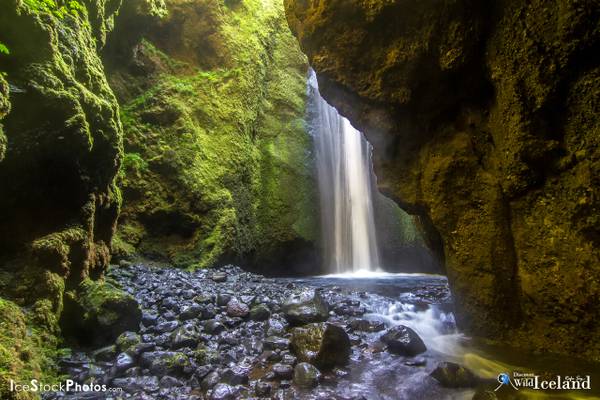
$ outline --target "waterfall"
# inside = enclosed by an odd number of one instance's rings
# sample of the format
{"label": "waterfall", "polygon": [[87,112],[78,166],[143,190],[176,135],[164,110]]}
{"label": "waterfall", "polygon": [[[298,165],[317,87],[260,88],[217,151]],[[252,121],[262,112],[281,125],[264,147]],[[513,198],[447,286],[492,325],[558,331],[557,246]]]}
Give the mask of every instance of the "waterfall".
{"label": "waterfall", "polygon": [[309,117],[311,129],[315,144],[320,200],[322,233],[326,266],[329,273],[339,273],[378,270],[379,261],[374,221],[373,206],[374,178],[371,166],[371,147],[362,134],[321,97],[315,72],[311,69],[308,84],[309,106]]}

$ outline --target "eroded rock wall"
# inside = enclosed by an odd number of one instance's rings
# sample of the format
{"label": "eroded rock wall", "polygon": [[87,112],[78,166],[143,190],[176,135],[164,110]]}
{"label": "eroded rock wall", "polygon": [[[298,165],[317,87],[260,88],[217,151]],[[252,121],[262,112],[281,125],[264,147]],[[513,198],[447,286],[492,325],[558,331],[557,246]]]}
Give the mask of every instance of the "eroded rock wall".
{"label": "eroded rock wall", "polygon": [[122,153],[122,132],[117,101],[107,82],[99,53],[120,1],[91,0],[63,2],[0,0],[0,41],[6,48],[0,55],[0,303],[3,317],[0,326],[0,398],[34,398],[35,394],[8,392],[8,378],[23,382],[34,377],[49,382],[57,379],[52,359],[55,350],[65,291],[75,297],[81,281],[99,278],[108,266],[111,242],[121,201],[115,182]]}
{"label": "eroded rock wall", "polygon": [[[99,26],[98,21],[106,21],[117,8],[112,2],[73,3],[67,6],[42,2],[3,0],[1,4],[0,36],[11,53],[2,55],[1,67],[9,86],[0,83],[2,96],[10,101],[10,111],[1,122],[7,139],[4,157],[0,163],[0,179],[2,186],[0,197],[0,251],[4,273],[1,281],[4,292],[26,303],[36,297],[52,298],[54,310],[59,312],[61,293],[65,278],[68,286],[74,287],[86,277],[98,278],[108,264],[110,244],[120,204],[120,197],[115,181],[122,149],[122,134],[117,102],[106,80],[98,53],[106,27]],[[90,14],[103,15],[99,20],[90,23]]]}
{"label": "eroded rock wall", "polygon": [[375,149],[377,178],[382,190],[406,209],[420,216],[433,247],[444,255],[460,324],[467,332],[533,349],[600,357],[600,313],[596,305],[600,297],[599,224],[600,130],[599,1],[500,1],[491,5],[473,1],[370,1],[348,0],[306,1],[285,0],[288,21],[317,74],[323,95],[367,134]]}

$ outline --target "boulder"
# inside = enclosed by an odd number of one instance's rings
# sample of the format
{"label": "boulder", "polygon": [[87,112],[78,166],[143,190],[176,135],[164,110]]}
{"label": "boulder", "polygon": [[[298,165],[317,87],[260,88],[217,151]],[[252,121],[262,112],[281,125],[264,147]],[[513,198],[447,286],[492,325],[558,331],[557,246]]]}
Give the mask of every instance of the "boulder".
{"label": "boulder", "polygon": [[441,386],[451,388],[466,388],[475,387],[479,382],[478,377],[470,370],[458,364],[450,362],[440,362],[434,371],[430,375],[439,382]]}
{"label": "boulder", "polygon": [[134,332],[127,331],[121,334],[116,340],[116,344],[121,351],[126,351],[132,347],[140,343],[141,340],[140,335]]}
{"label": "boulder", "polygon": [[249,314],[250,310],[248,306],[242,302],[235,298],[232,298],[227,304],[227,315],[230,317],[235,317],[244,318]]}
{"label": "boulder", "polygon": [[294,367],[293,381],[296,386],[303,388],[312,388],[318,385],[320,377],[320,373],[318,369],[312,365],[305,362],[301,362]]}
{"label": "boulder", "polygon": [[387,348],[390,353],[406,356],[413,356],[425,352],[427,349],[421,338],[417,334],[415,331],[408,327],[402,325],[398,325],[389,329],[381,336],[380,340],[387,345]]}
{"label": "boulder", "polygon": [[351,351],[351,345],[349,337],[342,327],[328,323],[315,323],[293,329],[290,345],[292,350],[301,362],[309,362],[324,370],[347,364]]}
{"label": "boulder", "polygon": [[269,309],[266,305],[262,304],[258,304],[251,308],[250,313],[250,319],[254,321],[265,321],[269,319],[271,314]]}
{"label": "boulder", "polygon": [[170,338],[171,344],[171,348],[176,349],[187,347],[193,348],[197,346],[200,340],[200,333],[195,325],[188,323],[177,329],[171,333]]}
{"label": "boulder", "polygon": [[288,322],[293,325],[300,325],[317,322],[323,322],[327,320],[329,316],[329,305],[318,292],[311,290],[305,290],[303,291],[292,295],[285,301],[282,307],[283,314]]}
{"label": "boulder", "polygon": [[164,351],[156,351],[154,352],[147,352],[142,354],[141,361],[142,366],[149,369],[153,375],[160,377],[167,375],[177,375],[182,373],[185,367],[190,364],[189,358],[184,354],[180,352]]}
{"label": "boulder", "polygon": [[211,277],[213,281],[218,283],[222,283],[227,281],[227,274],[223,272],[215,272]]}
{"label": "boulder", "polygon": [[211,400],[234,400],[236,396],[234,395],[236,394],[235,389],[231,386],[227,384],[223,383],[218,383],[214,388],[212,393],[210,397]]}
{"label": "boulder", "polygon": [[139,330],[142,314],[141,310],[135,299],[112,284],[87,279],[80,284],[77,291],[67,293],[65,297],[65,309],[61,318],[61,326],[65,336],[73,338],[84,345],[101,346],[113,343],[121,333],[128,331],[134,332]]}
{"label": "boulder", "polygon": [[179,319],[182,321],[193,319],[198,317],[202,315],[204,309],[205,308],[198,304],[191,304],[193,305],[183,307],[179,316]]}

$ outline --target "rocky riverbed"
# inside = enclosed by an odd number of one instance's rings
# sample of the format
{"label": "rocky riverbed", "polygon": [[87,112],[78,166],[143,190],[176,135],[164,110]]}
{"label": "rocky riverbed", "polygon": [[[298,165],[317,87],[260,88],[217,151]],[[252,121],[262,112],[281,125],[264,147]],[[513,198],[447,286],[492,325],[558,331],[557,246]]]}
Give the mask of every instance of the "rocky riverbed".
{"label": "rocky riverbed", "polygon": [[64,373],[80,384],[91,383],[119,389],[114,392],[57,392],[44,394],[44,399],[210,399],[215,400],[261,398],[286,399],[435,399],[469,397],[473,394],[465,390],[444,388],[438,381],[447,386],[472,386],[474,382],[447,381],[448,368],[435,370],[439,363],[446,360],[449,349],[460,336],[456,332],[446,279],[442,277],[417,275],[363,280],[331,277],[298,279],[268,278],[230,266],[219,269],[190,272],[174,269],[136,265],[111,269],[107,279],[114,281],[136,298],[144,313],[139,332],[125,332],[110,346],[98,349],[82,349],[61,360]]}

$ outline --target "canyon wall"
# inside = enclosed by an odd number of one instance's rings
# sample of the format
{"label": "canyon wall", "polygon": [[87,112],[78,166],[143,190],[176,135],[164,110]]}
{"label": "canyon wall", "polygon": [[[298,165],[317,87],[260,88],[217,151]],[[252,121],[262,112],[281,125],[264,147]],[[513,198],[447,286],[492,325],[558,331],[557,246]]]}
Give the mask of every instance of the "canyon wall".
{"label": "canyon wall", "polygon": [[305,128],[306,77],[308,64],[287,24],[282,3],[278,1],[186,1],[172,0],[159,7],[140,7],[134,2],[124,5],[103,55],[110,83],[122,105],[121,115],[124,127],[125,156],[119,180],[124,200],[115,247],[116,254],[123,257],[138,253],[184,267],[198,268],[233,262],[265,272],[282,273],[315,273],[319,269],[318,225],[311,139]]}
{"label": "canyon wall", "polygon": [[467,333],[534,350],[600,357],[600,289],[599,228],[600,132],[599,1],[500,1],[490,5],[475,1],[285,0],[288,22],[318,75],[322,95],[361,129],[373,144],[379,185],[383,192],[420,220],[432,248],[445,260],[459,324]]}
{"label": "canyon wall", "polygon": [[[108,84],[98,52],[103,45],[120,1],[61,2],[2,0],[0,4],[0,41],[4,50],[0,54],[0,306],[2,317],[0,328],[0,398],[27,397],[7,390],[8,379],[52,378],[56,372],[52,361],[57,343],[55,335],[59,330],[59,319],[65,304],[79,299],[79,284],[100,277],[109,264],[111,242],[121,202],[115,179],[122,154],[122,131],[116,99]],[[115,292],[114,300],[127,298],[120,292]],[[103,291],[104,285],[98,284],[98,295]]]}

